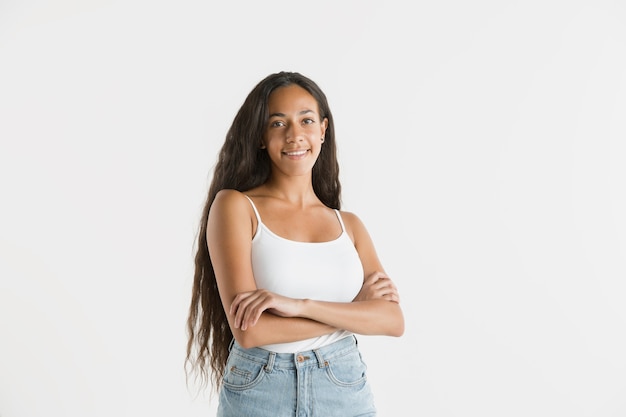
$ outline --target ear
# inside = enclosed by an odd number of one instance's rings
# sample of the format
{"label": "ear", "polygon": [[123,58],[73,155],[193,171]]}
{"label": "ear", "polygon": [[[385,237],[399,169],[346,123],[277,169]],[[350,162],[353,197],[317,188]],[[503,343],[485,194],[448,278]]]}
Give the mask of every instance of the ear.
{"label": "ear", "polygon": [[321,123],[321,134],[322,132],[321,136],[323,137],[325,136],[325,132],[328,126],[328,119],[326,118],[325,117]]}

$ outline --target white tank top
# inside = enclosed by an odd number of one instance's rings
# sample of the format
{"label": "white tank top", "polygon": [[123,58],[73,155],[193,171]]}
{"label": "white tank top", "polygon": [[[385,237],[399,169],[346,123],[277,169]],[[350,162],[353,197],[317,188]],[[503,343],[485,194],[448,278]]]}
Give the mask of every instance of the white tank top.
{"label": "white tank top", "polygon": [[[282,295],[293,298],[335,302],[351,302],[360,290],[363,283],[364,273],[360,259],[352,241],[346,232],[339,210],[335,210],[342,229],[341,235],[332,241],[322,242],[302,242],[290,240],[277,235],[264,225],[253,201],[248,197],[256,215],[258,225],[252,241],[252,268],[257,287]],[[295,342],[265,345],[260,347],[279,353],[294,353],[319,348],[353,334],[342,329],[331,334]]]}

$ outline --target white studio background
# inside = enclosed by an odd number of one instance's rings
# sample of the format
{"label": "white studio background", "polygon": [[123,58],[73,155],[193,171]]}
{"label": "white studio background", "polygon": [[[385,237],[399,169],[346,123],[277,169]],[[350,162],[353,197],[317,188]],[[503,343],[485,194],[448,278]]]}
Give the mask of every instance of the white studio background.
{"label": "white studio background", "polygon": [[626,415],[626,4],[620,1],[349,1],[285,2],[0,0],[0,417],[210,416],[216,406],[184,384],[183,363],[195,233],[212,166],[226,131],[245,95],[267,74],[281,70],[299,71],[315,80],[327,94],[336,119],[345,209],[357,213],[369,228],[384,264],[401,289],[407,329],[403,338],[360,337],[381,416],[528,416],[609,417]]}

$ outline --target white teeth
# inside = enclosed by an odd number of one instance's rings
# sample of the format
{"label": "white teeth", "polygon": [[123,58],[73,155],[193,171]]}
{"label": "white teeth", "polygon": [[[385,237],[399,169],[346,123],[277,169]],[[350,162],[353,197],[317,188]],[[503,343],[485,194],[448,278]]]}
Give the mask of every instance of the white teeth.
{"label": "white teeth", "polygon": [[306,150],[303,150],[299,151],[287,152],[285,153],[289,156],[299,156],[303,155],[307,152]]}

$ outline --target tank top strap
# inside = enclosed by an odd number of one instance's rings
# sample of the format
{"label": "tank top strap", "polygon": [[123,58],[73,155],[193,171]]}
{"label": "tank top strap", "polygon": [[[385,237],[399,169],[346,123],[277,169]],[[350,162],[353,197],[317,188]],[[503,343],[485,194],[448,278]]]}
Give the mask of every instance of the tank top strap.
{"label": "tank top strap", "polygon": [[335,211],[341,226],[342,230],[342,232],[346,232],[346,229],[341,215],[339,210],[335,209],[333,210]]}
{"label": "tank top strap", "polygon": [[[255,215],[259,224],[262,224],[261,217],[254,203],[250,197],[244,194],[245,196],[249,201],[255,213]],[[345,225],[339,210],[335,209],[333,209],[335,212],[340,223],[342,229],[342,233],[346,231]]]}
{"label": "tank top strap", "polygon": [[251,198],[244,194],[245,196],[249,201],[255,213],[257,219],[257,223],[262,224],[260,215],[256,207]]}

